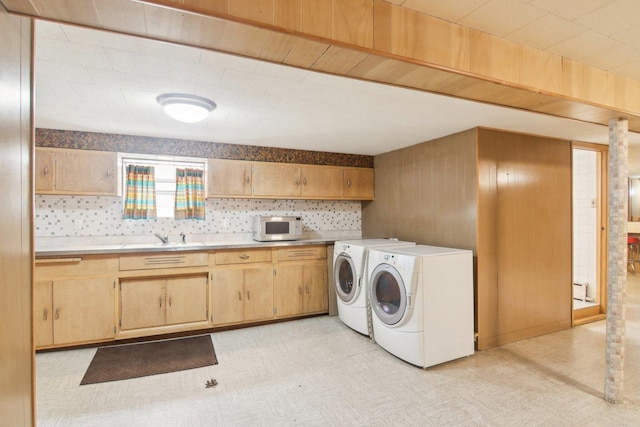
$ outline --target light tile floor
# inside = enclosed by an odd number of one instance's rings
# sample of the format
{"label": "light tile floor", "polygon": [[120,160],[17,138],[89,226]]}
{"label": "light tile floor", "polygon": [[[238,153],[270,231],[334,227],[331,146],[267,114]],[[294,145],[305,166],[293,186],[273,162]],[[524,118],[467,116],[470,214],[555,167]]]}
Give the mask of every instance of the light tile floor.
{"label": "light tile floor", "polygon": [[[605,322],[601,321],[479,352],[470,357],[423,370],[401,361],[340,323],[339,318],[326,316],[211,334],[220,365],[174,373],[116,382],[78,386],[96,350],[86,349],[37,354],[37,417],[39,426],[200,426],[441,426],[445,425],[482,426],[640,426],[640,278],[629,276],[627,304],[625,380],[625,404],[614,405],[603,401],[605,350]],[[219,382],[217,387],[205,388],[206,381],[213,378]]]}

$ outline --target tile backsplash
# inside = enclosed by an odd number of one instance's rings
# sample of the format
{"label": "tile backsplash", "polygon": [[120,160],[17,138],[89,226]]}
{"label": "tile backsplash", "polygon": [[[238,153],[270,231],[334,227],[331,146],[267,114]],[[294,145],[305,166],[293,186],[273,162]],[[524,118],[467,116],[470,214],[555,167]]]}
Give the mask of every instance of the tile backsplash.
{"label": "tile backsplash", "polygon": [[301,216],[303,220],[303,231],[361,231],[361,202],[355,201],[272,200],[268,199],[207,199],[206,220],[176,220],[169,218],[159,218],[155,220],[122,220],[123,201],[121,197],[99,196],[75,196],[35,195],[35,216],[34,221],[35,237],[87,237],[147,235],[156,233],[167,234],[211,234],[250,233],[252,229],[252,217],[256,215],[290,215]]}

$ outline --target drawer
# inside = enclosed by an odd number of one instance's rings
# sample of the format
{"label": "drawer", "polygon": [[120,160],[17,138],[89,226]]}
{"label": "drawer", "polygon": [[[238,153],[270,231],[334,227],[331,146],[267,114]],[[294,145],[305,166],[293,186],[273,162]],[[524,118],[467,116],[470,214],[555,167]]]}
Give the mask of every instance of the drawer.
{"label": "drawer", "polygon": [[50,280],[56,278],[94,276],[104,276],[116,274],[118,270],[118,260],[117,256],[103,256],[96,255],[92,256],[61,257],[53,258],[37,258],[35,261],[34,280]]}
{"label": "drawer", "polygon": [[278,261],[289,261],[300,260],[319,259],[323,259],[327,257],[326,250],[326,246],[302,246],[298,247],[281,248],[277,250],[277,257]]}
{"label": "drawer", "polygon": [[205,252],[192,252],[190,253],[166,253],[162,254],[134,255],[121,255],[119,259],[119,268],[121,271],[134,270],[141,270],[184,267],[208,266],[208,254]]}
{"label": "drawer", "polygon": [[242,264],[249,263],[271,262],[272,258],[271,249],[243,249],[245,250],[221,251],[215,253],[215,264],[218,265]]}

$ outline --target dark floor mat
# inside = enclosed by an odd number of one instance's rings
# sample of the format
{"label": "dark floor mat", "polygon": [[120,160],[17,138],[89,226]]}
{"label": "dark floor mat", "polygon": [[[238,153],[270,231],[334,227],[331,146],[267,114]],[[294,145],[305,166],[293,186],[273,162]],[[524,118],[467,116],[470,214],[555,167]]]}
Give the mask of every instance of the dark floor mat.
{"label": "dark floor mat", "polygon": [[81,385],[121,380],[190,369],[218,364],[210,334],[201,336],[150,342],[102,347],[98,349],[80,384]]}

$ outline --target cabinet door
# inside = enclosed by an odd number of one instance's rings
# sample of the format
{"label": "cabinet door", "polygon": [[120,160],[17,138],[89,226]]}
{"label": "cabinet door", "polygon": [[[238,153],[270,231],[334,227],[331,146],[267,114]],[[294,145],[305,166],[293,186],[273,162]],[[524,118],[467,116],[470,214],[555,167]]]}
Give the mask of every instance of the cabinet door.
{"label": "cabinet door", "polygon": [[120,285],[121,311],[121,329],[124,330],[158,326],[164,325],[166,317],[165,312],[165,279],[159,279],[123,280]]}
{"label": "cabinet door", "polygon": [[260,163],[253,163],[252,170],[253,196],[260,196],[283,197],[296,197],[300,196],[300,168],[298,165],[286,164]]}
{"label": "cabinet door", "polygon": [[166,324],[179,324],[203,321],[207,321],[207,280],[206,276],[189,276],[191,277],[166,278],[166,302],[167,306],[166,315]]}
{"label": "cabinet door", "polygon": [[74,194],[109,195],[117,195],[116,165],[117,159],[117,153],[82,150],[56,150],[56,169],[55,188],[56,192]]}
{"label": "cabinet door", "polygon": [[307,166],[301,168],[301,196],[312,198],[322,198],[333,199],[342,197],[342,182],[343,176],[342,169],[338,167]]}
{"label": "cabinet door", "polygon": [[36,194],[41,193],[48,193],[54,191],[55,162],[54,159],[54,151],[47,149],[36,148],[35,161],[35,190]]}
{"label": "cabinet door", "polygon": [[243,313],[244,273],[244,269],[227,269],[223,270],[217,270],[212,273],[212,279],[211,283],[212,291],[212,312],[214,324],[239,323],[243,321],[244,317]]}
{"label": "cabinet door", "polygon": [[208,159],[208,196],[251,196],[251,162],[214,159]]}
{"label": "cabinet door", "polygon": [[273,318],[273,267],[262,267],[260,268],[248,268],[244,270],[244,294],[245,298],[244,309],[244,321],[251,321]]}
{"label": "cabinet door", "polygon": [[328,300],[327,265],[325,261],[321,263],[309,264],[304,266],[303,271],[304,294],[303,307],[303,311],[307,313],[324,312],[328,311]]}
{"label": "cabinet door", "polygon": [[36,281],[34,285],[34,299],[33,310],[34,332],[34,343],[36,347],[48,346],[53,344],[53,333],[52,310],[53,303],[52,286],[52,281]]}
{"label": "cabinet door", "polygon": [[282,265],[277,268],[276,283],[276,315],[280,317],[300,314],[302,312],[304,293],[304,289],[302,281],[303,275],[303,264],[296,264],[294,265]]}
{"label": "cabinet door", "polygon": [[71,343],[109,339],[115,337],[114,292],[114,279],[106,278],[95,278],[91,279],[78,279],[57,281],[53,281],[53,304],[54,312],[53,331],[55,344]]}
{"label": "cabinet door", "polygon": [[343,197],[348,199],[361,200],[373,200],[374,196],[374,173],[373,169],[365,168],[343,168]]}

